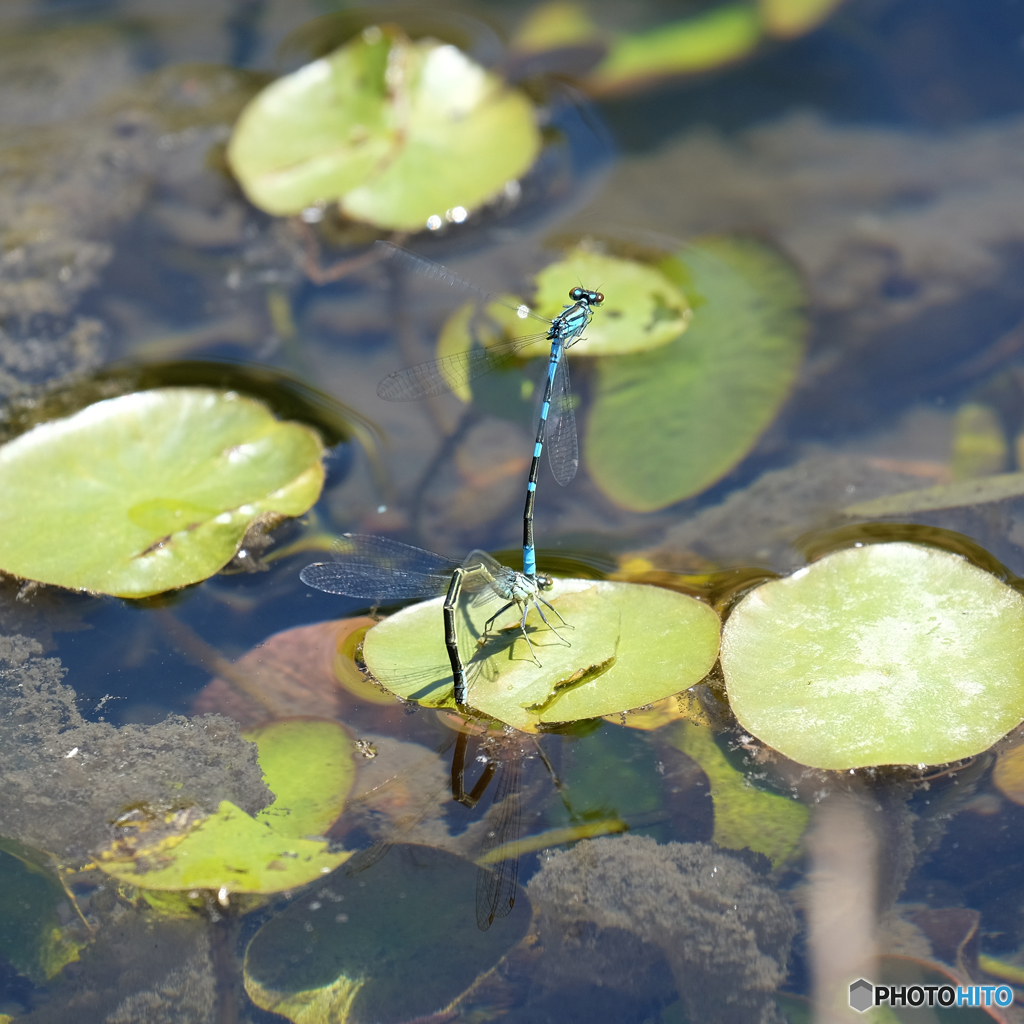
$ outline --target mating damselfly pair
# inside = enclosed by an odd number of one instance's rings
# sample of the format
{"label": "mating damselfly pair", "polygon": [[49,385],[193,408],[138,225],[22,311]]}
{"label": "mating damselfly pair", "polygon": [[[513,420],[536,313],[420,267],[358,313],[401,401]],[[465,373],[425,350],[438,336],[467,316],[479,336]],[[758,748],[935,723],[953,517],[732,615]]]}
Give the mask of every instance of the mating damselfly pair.
{"label": "mating damselfly pair", "polygon": [[535,662],[536,656],[526,630],[526,615],[532,604],[549,627],[541,605],[555,611],[541,594],[552,586],[549,578],[537,575],[533,525],[535,497],[542,452],[547,442],[549,462],[556,480],[564,486],[574,478],[578,465],[578,444],[565,351],[578,341],[604,298],[600,292],[576,286],[569,291],[570,302],[552,321],[540,316],[524,304],[515,304],[473,286],[446,268],[390,243],[376,242],[382,258],[493,303],[512,309],[520,319],[532,319],[546,325],[545,332],[518,337],[495,346],[473,348],[389,374],[378,387],[379,396],[392,401],[418,400],[452,391],[492,370],[505,366],[541,338],[551,344],[524,509],[523,568],[521,573],[500,565],[485,552],[475,551],[460,563],[390,539],[353,535],[336,542],[333,562],[308,565],[300,575],[306,584],[328,592],[376,601],[435,596],[445,592],[444,613],[445,641],[452,667],[456,702],[462,706],[468,700],[465,672],[458,648],[454,612],[461,591],[476,592],[478,602],[500,597],[506,603],[489,621],[484,633],[500,614],[514,604],[521,612],[520,626]]}

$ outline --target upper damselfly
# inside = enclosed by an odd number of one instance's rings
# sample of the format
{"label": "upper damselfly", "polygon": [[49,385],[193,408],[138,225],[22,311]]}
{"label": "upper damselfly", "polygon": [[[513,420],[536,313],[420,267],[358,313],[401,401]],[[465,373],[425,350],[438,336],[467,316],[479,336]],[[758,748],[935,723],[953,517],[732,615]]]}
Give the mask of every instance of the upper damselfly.
{"label": "upper damselfly", "polygon": [[593,317],[593,309],[604,302],[603,293],[578,286],[569,291],[570,303],[552,320],[542,317],[524,304],[513,304],[500,296],[481,290],[444,267],[391,243],[377,241],[376,245],[385,257],[442,282],[468,290],[489,303],[495,303],[515,311],[519,318],[535,320],[545,325],[547,330],[487,347],[476,347],[392,373],[383,379],[378,387],[378,396],[389,401],[408,401],[439,395],[456,389],[492,370],[509,364],[528,347],[541,339],[550,342],[550,354],[528,484],[524,515],[523,574],[531,578],[536,577],[536,559],[533,532],[534,505],[541,454],[546,442],[549,461],[555,479],[562,485],[569,483],[576,474],[579,460],[577,435],[568,369],[562,354],[579,340]]}

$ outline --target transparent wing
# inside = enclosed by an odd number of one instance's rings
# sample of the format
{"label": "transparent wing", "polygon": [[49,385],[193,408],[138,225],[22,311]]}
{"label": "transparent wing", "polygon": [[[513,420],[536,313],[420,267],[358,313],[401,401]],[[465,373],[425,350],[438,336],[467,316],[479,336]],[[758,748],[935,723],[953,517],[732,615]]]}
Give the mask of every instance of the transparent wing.
{"label": "transparent wing", "polygon": [[332,552],[335,561],[309,564],[300,571],[300,578],[305,584],[325,592],[369,600],[401,599],[431,596],[444,592],[450,583],[452,573],[459,564],[440,555],[386,538],[363,535],[347,535],[335,542]]}
{"label": "transparent wing", "polygon": [[564,354],[558,363],[553,381],[552,394],[544,440],[550,467],[557,482],[564,487],[576,476],[579,462],[578,442],[567,361]]}
{"label": "transparent wing", "polygon": [[511,583],[515,575],[515,571],[502,565],[487,552],[478,549],[471,552],[463,562],[463,566],[468,569],[479,564],[482,570],[467,577],[468,584],[463,590],[478,591],[472,604],[479,606],[499,599],[507,601],[511,599]]}
{"label": "transparent wing", "polygon": [[390,401],[413,401],[450,392],[493,370],[510,365],[520,351],[539,340],[546,338],[546,333],[538,333],[488,347],[475,347],[467,351],[455,353],[389,374],[378,384],[377,393],[380,398]]}
{"label": "transparent wing", "polygon": [[379,240],[374,243],[376,250],[382,254],[382,258],[416,273],[477,295],[488,303],[492,302],[514,311],[522,318],[529,318],[550,326],[550,320],[541,316],[524,304],[517,305],[492,292],[488,292],[472,284],[442,265],[434,262],[393,243]]}
{"label": "transparent wing", "polygon": [[[493,865],[481,866],[477,874],[476,908],[477,923],[480,930],[486,931],[495,920],[508,915],[514,904],[518,889],[519,857],[513,846],[508,855]],[[520,781],[521,777],[521,758],[516,754],[502,763],[494,798],[495,804],[498,808],[498,819],[494,828],[486,833],[481,848],[481,856],[505,844],[514,844],[519,838],[521,815]]]}

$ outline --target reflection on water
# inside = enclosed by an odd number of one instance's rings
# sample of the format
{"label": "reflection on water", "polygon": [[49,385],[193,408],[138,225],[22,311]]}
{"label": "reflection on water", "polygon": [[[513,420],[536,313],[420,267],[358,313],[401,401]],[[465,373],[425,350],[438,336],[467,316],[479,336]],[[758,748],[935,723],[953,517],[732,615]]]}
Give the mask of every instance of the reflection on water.
{"label": "reflection on water", "polygon": [[[309,279],[309,230],[255,210],[227,175],[222,152],[239,109],[272,76],[297,65],[279,43],[323,11],[316,2],[59,4],[17,0],[0,11],[0,382],[4,437],[89,400],[156,383],[214,383],[263,396],[281,416],[317,424],[332,449],[327,487],[314,515],[248,548],[252,568],[139,604],[2,581],[0,606],[0,1022],[145,1022],[502,1020],[729,1024],[853,1020],[834,997],[856,977],[1024,985],[1022,787],[1010,777],[1018,737],[949,769],[879,769],[838,776],[785,762],[734,726],[717,669],[686,699],[545,734],[470,745],[464,793],[482,773],[497,775],[497,799],[452,801],[452,726],[381,693],[356,666],[365,604],[303,588],[297,576],[329,532],[386,533],[446,553],[517,548],[532,399],[519,372],[483,389],[469,408],[446,396],[429,409],[377,401],[377,382],[392,370],[426,360],[450,306],[371,267],[319,285]],[[813,334],[791,398],[749,455],[704,493],[652,513],[620,508],[584,473],[564,490],[542,479],[536,510],[541,568],[565,575],[632,579],[699,594],[722,609],[757,582],[860,539],[911,539],[955,550],[1015,585],[1024,573],[1024,487],[1011,480],[995,501],[918,500],[868,523],[845,510],[881,498],[1024,470],[1024,290],[1021,286],[1024,14],[1012,0],[848,0],[822,29],[714,74],[590,106],[547,92],[546,157],[509,209],[418,246],[489,289],[518,287],[551,258],[550,238],[619,233],[630,245],[733,232],[773,242],[798,267],[808,291]],[[367,855],[300,890],[246,895],[198,893],[177,904],[105,877],[90,861],[123,828],[158,831],[190,808],[212,814],[225,799],[254,814],[272,798],[240,728],[303,715],[341,720],[359,742],[353,796],[325,839]],[[493,59],[523,11],[490,3],[446,22]],[[326,217],[316,236],[324,265],[372,237]],[[573,366],[583,426],[597,391],[596,372],[583,358]],[[649,4],[650,24],[682,16],[673,4]],[[964,1008],[940,1019],[991,1020],[995,1013]],[[709,425],[726,433],[733,410],[720,408]],[[489,928],[477,928],[478,886],[484,894]],[[475,863],[497,847],[498,868]]]}

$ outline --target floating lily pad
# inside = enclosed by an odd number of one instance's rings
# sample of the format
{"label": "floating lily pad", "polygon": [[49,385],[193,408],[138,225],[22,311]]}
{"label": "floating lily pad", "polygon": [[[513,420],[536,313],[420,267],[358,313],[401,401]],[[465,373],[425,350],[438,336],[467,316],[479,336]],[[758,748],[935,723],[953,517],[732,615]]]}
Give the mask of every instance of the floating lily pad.
{"label": "floating lily pad", "polygon": [[[692,316],[687,299],[678,286],[656,267],[638,261],[609,256],[581,246],[537,273],[534,306],[541,315],[553,320],[571,302],[568,292],[582,282],[584,287],[603,291],[605,299],[581,339],[572,346],[573,355],[621,355],[656,348],[680,336],[686,329]],[[536,324],[519,318],[514,310],[493,302],[487,305],[483,316],[475,316],[476,307],[471,301],[459,307],[445,322],[438,338],[436,355],[440,358],[471,349],[474,345],[491,346],[535,331]],[[518,351],[525,358],[548,356],[551,344],[542,338]],[[465,402],[473,400],[470,386],[464,383],[452,391]],[[502,295],[502,299],[517,306],[522,300],[516,295]]]}
{"label": "floating lily pad", "polygon": [[144,889],[183,891],[202,890],[231,893],[270,893],[297,888],[332,871],[352,855],[348,851],[328,852],[326,841],[297,839],[276,832],[267,821],[257,821],[229,801],[222,801],[216,814],[195,821],[182,817],[182,830],[174,829],[150,845],[144,841],[127,847],[118,844],[103,853],[97,863],[105,873]]}
{"label": "floating lily pad", "polygon": [[531,920],[524,893],[517,897],[514,915],[482,934],[475,919],[476,865],[430,846],[397,846],[371,868],[352,877],[334,875],[314,900],[301,899],[263,926],[249,945],[244,962],[245,989],[255,1004],[298,1023],[329,1020],[341,1024],[388,1024],[427,1019],[454,1000],[522,938]]}
{"label": "floating lily pad", "polygon": [[231,166],[251,201],[272,214],[294,214],[313,204],[337,201],[347,216],[397,230],[422,230],[431,216],[442,217],[459,206],[468,212],[501,193],[507,183],[523,175],[536,159],[541,142],[533,106],[525,95],[471,60],[455,47],[428,38],[412,42],[396,29],[372,26],[338,50],[269,85],[242,113],[227,151]]}
{"label": "floating lily pad", "polygon": [[323,484],[322,445],[316,433],[304,425],[278,421],[263,404],[237,394],[197,388],[161,388],[98,402],[67,418],[40,425],[0,448],[0,569],[9,574],[65,587],[137,599],[203,580],[222,568],[235,555],[248,528],[258,519],[275,520],[304,513],[316,500]]}
{"label": "floating lily pad", "polygon": [[593,398],[583,450],[588,471],[601,490],[620,506],[637,511],[654,511],[702,491],[728,472],[748,453],[787,397],[802,359],[806,326],[803,290],[793,267],[773,250],[750,240],[715,238],[664,261],[659,268],[688,296],[694,315],[686,333],[653,351],[598,361],[592,391]]}
{"label": "floating lily pad", "polygon": [[400,146],[396,107],[390,102],[385,78],[392,40],[379,32],[360,39],[271,83],[247,105],[238,120],[227,150],[230,163],[251,201],[272,214],[294,214],[317,200],[336,200],[371,175]]}
{"label": "floating lily pad", "polygon": [[987,572],[948,552],[902,542],[870,545],[835,552],[788,577],[763,584],[738,603],[725,626],[721,657],[730,703],[742,727],[799,763],[832,769],[891,764],[939,764],[983,752],[1024,718],[1024,597]]}
{"label": "floating lily pad", "polygon": [[[469,684],[469,702],[473,707],[519,729],[534,730],[541,724],[597,717],[642,706],[689,687],[707,674],[718,656],[719,618],[709,606],[671,590],[617,582],[559,579],[546,597],[573,628],[564,628],[549,610],[545,613],[571,647],[560,641],[532,609],[526,626],[542,667],[536,666],[518,628],[519,615],[513,607],[500,617],[485,645],[475,646],[495,605],[464,603],[459,608],[457,627]],[[382,684],[398,695],[434,707],[454,707],[452,675],[443,642],[441,599],[416,604],[381,622],[367,633],[362,650],[368,669]]]}
{"label": "floating lily pad", "polygon": [[350,741],[338,723],[299,718],[270,724],[253,731],[251,737],[257,744],[265,780],[278,799],[253,818],[229,801],[222,801],[216,814],[204,818],[186,811],[167,814],[148,829],[122,837],[98,857],[98,865],[108,874],[147,890],[223,890],[229,893],[270,893],[299,887],[333,870],[352,855],[347,851],[329,852],[326,841],[303,838],[326,831],[340,813],[354,776]]}
{"label": "floating lily pad", "polygon": [[797,851],[810,814],[804,805],[780,795],[755,788],[742,773],[732,766],[716,744],[710,728],[682,721],[670,733],[670,742],[700,765],[709,781],[709,792],[714,804],[714,831],[712,839],[718,846],[730,849],[749,849],[764,854],[775,867],[790,859]]}
{"label": "floating lily pad", "polygon": [[300,838],[320,835],[327,831],[341,813],[354,778],[351,740],[339,723],[327,720],[298,718],[269,723],[244,734],[244,738],[258,744],[260,766],[267,784],[275,794],[276,802],[257,813],[256,820],[268,823],[278,834]]}

